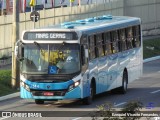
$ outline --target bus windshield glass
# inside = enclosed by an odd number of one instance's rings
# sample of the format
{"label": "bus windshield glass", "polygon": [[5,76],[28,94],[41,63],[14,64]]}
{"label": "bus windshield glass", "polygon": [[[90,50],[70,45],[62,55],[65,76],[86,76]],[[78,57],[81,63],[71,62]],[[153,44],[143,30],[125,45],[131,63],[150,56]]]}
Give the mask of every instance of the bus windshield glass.
{"label": "bus windshield glass", "polygon": [[37,44],[25,44],[24,49],[24,58],[22,62],[22,73],[35,74],[72,74],[80,71],[80,61],[79,54],[80,49],[78,44],[66,44],[68,43],[62,44],[41,44],[35,43]]}

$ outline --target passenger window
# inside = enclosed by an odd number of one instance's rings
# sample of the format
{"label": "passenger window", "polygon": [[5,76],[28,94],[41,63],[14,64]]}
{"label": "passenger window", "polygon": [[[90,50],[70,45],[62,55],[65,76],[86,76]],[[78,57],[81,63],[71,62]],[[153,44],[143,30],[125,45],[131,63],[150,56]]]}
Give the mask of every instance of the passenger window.
{"label": "passenger window", "polygon": [[119,29],[119,36],[121,47],[121,51],[125,51],[127,49],[126,42],[125,29],[121,29],[120,31]]}
{"label": "passenger window", "polygon": [[104,41],[105,51],[105,55],[110,54],[112,54],[111,43],[111,36],[110,32],[108,32],[104,34]]}
{"label": "passenger window", "polygon": [[102,34],[97,34],[96,37],[96,48],[98,49],[96,49],[98,52],[98,56],[100,57],[104,56],[103,43]]}
{"label": "passenger window", "polygon": [[111,34],[112,36],[111,41],[111,45],[112,53],[116,53],[119,52],[118,45],[118,32],[116,31],[112,31]]}
{"label": "passenger window", "polygon": [[90,59],[94,59],[96,57],[95,52],[95,44],[94,35],[93,35],[89,37],[89,55]]}
{"label": "passenger window", "polygon": [[127,47],[128,49],[132,49],[134,47],[132,46],[133,36],[132,27],[130,27],[126,29],[127,41]]}
{"label": "passenger window", "polygon": [[133,26],[133,31],[134,37],[132,43],[134,48],[135,47],[139,47],[141,44],[141,37],[140,26],[135,26],[134,28]]}

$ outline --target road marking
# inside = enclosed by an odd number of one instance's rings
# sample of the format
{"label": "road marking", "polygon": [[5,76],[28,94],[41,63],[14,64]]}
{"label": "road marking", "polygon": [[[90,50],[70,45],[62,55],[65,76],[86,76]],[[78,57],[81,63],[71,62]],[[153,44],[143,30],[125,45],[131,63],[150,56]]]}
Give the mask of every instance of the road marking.
{"label": "road marking", "polygon": [[73,120],[78,120],[82,118],[83,117],[80,117],[72,119]]}
{"label": "road marking", "polygon": [[154,117],[154,120],[160,120],[160,117]]}
{"label": "road marking", "polygon": [[116,107],[126,104],[126,102],[124,102],[114,105]]}
{"label": "road marking", "polygon": [[160,90],[157,90],[149,93],[153,94],[159,92],[160,92]]}

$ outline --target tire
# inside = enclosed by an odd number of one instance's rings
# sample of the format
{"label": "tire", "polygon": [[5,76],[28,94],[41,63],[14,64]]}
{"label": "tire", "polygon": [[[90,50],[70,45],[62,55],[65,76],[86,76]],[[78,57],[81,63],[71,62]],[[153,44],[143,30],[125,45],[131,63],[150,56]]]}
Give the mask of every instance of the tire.
{"label": "tire", "polygon": [[42,100],[37,100],[36,98],[35,103],[38,104],[44,104],[44,101]]}
{"label": "tire", "polygon": [[83,99],[83,104],[88,105],[90,105],[92,103],[95,93],[95,88],[93,82],[90,86],[90,96],[87,97]]}
{"label": "tire", "polygon": [[125,94],[127,92],[128,82],[128,76],[126,71],[124,71],[123,74],[122,83],[122,87],[120,87],[120,92],[121,94]]}

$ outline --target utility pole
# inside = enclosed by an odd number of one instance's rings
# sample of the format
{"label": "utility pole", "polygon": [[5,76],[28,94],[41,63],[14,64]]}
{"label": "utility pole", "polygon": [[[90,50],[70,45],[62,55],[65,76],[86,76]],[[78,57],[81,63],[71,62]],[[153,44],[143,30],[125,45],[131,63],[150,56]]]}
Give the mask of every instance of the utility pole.
{"label": "utility pole", "polygon": [[19,74],[18,76],[19,72],[19,66],[17,60],[16,62],[16,58],[14,53],[15,49],[14,51],[16,41],[19,39],[19,0],[13,0],[13,24],[12,29],[13,27],[12,38],[12,77],[11,84],[13,89],[14,87],[14,89],[18,87],[19,85]]}

